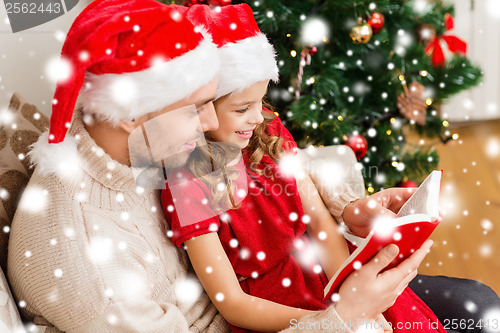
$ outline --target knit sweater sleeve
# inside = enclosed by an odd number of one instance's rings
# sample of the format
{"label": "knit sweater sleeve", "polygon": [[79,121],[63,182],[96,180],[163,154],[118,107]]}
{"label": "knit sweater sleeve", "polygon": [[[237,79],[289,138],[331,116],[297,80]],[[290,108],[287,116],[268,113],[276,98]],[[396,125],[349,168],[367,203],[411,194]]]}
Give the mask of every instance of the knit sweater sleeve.
{"label": "knit sweater sleeve", "polygon": [[[75,201],[74,193],[66,192],[60,184],[52,179],[45,179],[42,183],[28,185],[26,191],[44,188],[45,192],[40,191],[41,196],[46,195],[49,199],[46,206],[36,212],[19,209],[13,224],[9,252],[9,277],[17,299],[25,302],[24,315],[37,322],[43,321],[65,332],[91,333],[108,332],[189,332],[194,331],[217,332],[227,332],[227,325],[204,294],[193,304],[185,305],[179,297],[176,283],[185,280],[185,268],[174,246],[167,241],[156,223],[149,223],[151,217],[144,213],[143,204],[126,196],[116,199],[117,193],[99,191],[100,207],[89,203]],[[102,208],[108,201],[112,207]],[[88,197],[96,196],[90,191]]]}

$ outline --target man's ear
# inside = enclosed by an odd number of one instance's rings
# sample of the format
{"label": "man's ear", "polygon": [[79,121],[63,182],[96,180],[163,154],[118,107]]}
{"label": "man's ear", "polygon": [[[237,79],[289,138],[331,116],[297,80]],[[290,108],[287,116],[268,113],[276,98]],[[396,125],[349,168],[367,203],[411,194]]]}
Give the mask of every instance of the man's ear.
{"label": "man's ear", "polygon": [[137,123],[135,119],[133,119],[129,121],[125,120],[120,120],[118,124],[118,127],[130,134],[139,124]]}

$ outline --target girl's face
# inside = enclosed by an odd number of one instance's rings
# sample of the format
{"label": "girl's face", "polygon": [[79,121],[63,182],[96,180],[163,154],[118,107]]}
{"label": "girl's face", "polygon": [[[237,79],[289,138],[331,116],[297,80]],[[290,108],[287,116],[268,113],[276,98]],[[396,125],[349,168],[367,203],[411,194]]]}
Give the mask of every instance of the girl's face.
{"label": "girl's face", "polygon": [[239,93],[231,95],[227,95],[219,98],[214,103],[219,124],[219,128],[214,131],[210,131],[209,133],[215,141],[233,143],[237,145],[242,149],[247,146],[255,128],[259,124],[264,120],[262,113],[262,100],[266,93],[269,80],[257,82]]}

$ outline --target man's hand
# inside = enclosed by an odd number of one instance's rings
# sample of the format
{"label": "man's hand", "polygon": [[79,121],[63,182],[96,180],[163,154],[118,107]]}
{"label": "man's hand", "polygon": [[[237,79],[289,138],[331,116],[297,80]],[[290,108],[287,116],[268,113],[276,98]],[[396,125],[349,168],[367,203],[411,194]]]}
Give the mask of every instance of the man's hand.
{"label": "man's hand", "polygon": [[374,220],[378,218],[397,218],[396,214],[402,206],[416,190],[418,188],[390,188],[376,193],[368,197],[362,198],[355,201],[346,206],[346,207],[342,216],[349,229],[359,236],[366,237],[372,229]]}

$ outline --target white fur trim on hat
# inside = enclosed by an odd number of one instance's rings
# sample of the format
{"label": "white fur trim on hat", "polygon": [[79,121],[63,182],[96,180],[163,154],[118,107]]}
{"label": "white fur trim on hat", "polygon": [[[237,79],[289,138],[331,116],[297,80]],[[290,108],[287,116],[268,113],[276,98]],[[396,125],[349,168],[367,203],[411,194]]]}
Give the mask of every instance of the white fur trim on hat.
{"label": "white fur trim on hat", "polygon": [[115,125],[121,120],[130,120],[152,112],[158,111],[171,104],[190,96],[195,91],[212,80],[218,72],[220,63],[216,47],[210,40],[205,38],[198,47],[177,58],[167,61],[162,61],[158,58],[158,63],[147,69],[138,72],[115,74],[106,74],[98,75],[86,72],[84,84],[80,92],[79,99],[85,112],[100,115],[102,119],[106,120]]}
{"label": "white fur trim on hat", "polygon": [[267,80],[271,80],[276,83],[279,81],[278,68],[275,59],[276,55],[273,47],[262,32],[256,36],[247,38],[235,43],[229,43],[219,48],[219,53],[221,61],[223,65],[218,75],[218,87],[216,99],[233,92],[239,92],[255,83]]}
{"label": "white fur trim on hat", "polygon": [[37,141],[32,146],[28,154],[31,163],[37,166],[39,172],[44,175],[55,174],[65,181],[72,183],[76,182],[80,179],[83,170],[82,167],[81,160],[78,154],[77,142],[76,138],[68,134],[65,137],[64,141],[56,144],[48,142],[49,131],[48,131],[41,134]]}

